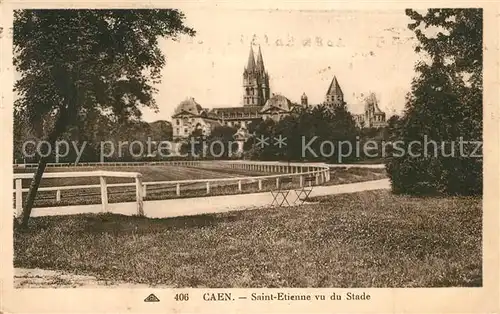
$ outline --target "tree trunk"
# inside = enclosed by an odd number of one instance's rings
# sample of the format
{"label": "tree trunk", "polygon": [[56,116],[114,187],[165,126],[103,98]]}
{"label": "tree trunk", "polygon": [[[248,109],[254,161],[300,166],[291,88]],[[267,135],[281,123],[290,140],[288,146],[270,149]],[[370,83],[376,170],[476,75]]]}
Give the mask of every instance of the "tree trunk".
{"label": "tree trunk", "polygon": [[[47,138],[50,147],[53,148],[57,140],[66,130],[68,125],[72,124],[77,116],[77,111],[79,99],[79,94],[74,81],[73,81],[65,68],[57,67],[53,69],[54,82],[65,99],[66,106],[62,106],[60,114],[54,126],[53,130],[49,134]],[[30,188],[23,207],[23,212],[19,218],[20,228],[28,228],[28,223],[40,183],[48,161],[50,157],[41,157],[35,174],[30,185]]]}
{"label": "tree trunk", "polygon": [[[24,229],[28,227],[28,223],[34,203],[42,177],[49,159],[50,154],[49,156],[40,158],[37,169],[31,182],[29,191],[24,203],[22,215],[19,218],[18,223],[20,227]],[[58,119],[53,130],[49,136],[48,135],[47,142],[49,143],[49,147],[53,148],[55,145],[55,143],[61,134],[63,134],[68,124],[69,119],[72,116],[68,116],[66,112],[63,112]],[[45,156],[47,152],[43,152]]]}
{"label": "tree trunk", "polygon": [[29,191],[24,204],[23,209],[22,215],[19,217],[19,221],[21,228],[28,228],[28,223],[34,203],[42,177],[48,161],[48,157],[42,157],[40,160],[36,171],[34,177],[31,182]]}

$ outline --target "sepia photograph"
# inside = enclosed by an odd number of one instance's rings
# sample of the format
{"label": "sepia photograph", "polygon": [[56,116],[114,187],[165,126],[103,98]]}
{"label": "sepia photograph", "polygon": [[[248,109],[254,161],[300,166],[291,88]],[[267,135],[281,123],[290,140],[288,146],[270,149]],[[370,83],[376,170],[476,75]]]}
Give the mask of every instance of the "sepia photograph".
{"label": "sepia photograph", "polygon": [[[483,148],[484,126],[483,58],[484,8],[439,8],[295,10],[277,9],[198,8],[194,5],[176,8],[12,8],[12,104],[4,99],[3,106],[12,106],[12,143],[6,136],[6,162],[12,161],[11,213],[14,290],[105,289],[141,288],[140,303],[166,301],[155,289],[174,289],[171,302],[194,300],[188,288],[225,290],[202,290],[198,301],[292,302],[374,301],[370,288],[484,288],[484,201],[483,156],[492,152]],[[322,296],[288,288],[329,288]],[[253,289],[244,293],[231,288]]]}
{"label": "sepia photograph", "polygon": [[[465,287],[482,285],[481,251],[482,213],[482,9],[440,9],[366,12],[362,11],[299,12],[215,12],[214,21],[200,19],[201,12],[184,12],[174,9],[124,10],[75,10],[15,10],[13,32],[15,76],[14,131],[14,262],[16,287],[58,287],[144,285],[175,287]],[[283,29],[271,30],[275,18],[288,25]]]}

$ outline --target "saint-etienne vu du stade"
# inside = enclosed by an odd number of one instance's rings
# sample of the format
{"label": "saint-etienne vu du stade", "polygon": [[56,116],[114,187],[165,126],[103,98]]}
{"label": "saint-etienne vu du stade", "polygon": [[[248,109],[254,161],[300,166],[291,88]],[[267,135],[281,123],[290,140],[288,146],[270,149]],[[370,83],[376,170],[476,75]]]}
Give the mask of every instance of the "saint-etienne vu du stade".
{"label": "saint-etienne vu du stade", "polygon": [[[365,292],[359,293],[348,292],[344,294],[335,293],[335,292],[320,295],[302,294],[294,294],[288,293],[279,292],[275,293],[251,293],[250,300],[255,301],[303,301],[326,300],[371,300],[371,295]],[[204,293],[203,296],[204,301],[230,301],[235,300],[231,293]]]}

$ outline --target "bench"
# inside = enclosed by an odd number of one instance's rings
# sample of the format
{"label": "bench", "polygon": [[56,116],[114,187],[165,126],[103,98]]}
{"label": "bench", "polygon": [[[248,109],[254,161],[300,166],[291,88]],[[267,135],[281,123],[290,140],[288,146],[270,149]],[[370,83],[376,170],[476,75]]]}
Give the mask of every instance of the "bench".
{"label": "bench", "polygon": [[[304,178],[304,183],[302,187],[297,189],[294,189],[296,196],[296,200],[295,198],[294,204],[299,203],[302,205],[308,200],[313,188],[312,184],[316,181],[316,177],[314,176],[308,176]],[[309,183],[307,187],[305,183]],[[300,197],[305,196],[302,198]]]}
{"label": "bench", "polygon": [[282,206],[285,202],[289,207],[290,205],[288,201],[287,198],[290,192],[290,190],[283,187],[288,186],[292,183],[292,178],[290,177],[283,177],[281,178],[277,178],[278,182],[277,188],[274,190],[271,189],[271,194],[273,198],[273,200],[271,204],[271,206],[277,205],[278,206]]}

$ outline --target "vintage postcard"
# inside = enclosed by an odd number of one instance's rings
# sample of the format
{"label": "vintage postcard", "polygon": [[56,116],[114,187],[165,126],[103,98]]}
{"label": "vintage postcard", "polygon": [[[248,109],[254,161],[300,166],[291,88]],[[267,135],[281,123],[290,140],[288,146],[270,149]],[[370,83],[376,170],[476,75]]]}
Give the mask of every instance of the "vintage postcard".
{"label": "vintage postcard", "polygon": [[499,313],[498,153],[499,81],[499,4],[490,2],[285,2],[281,1],[241,2],[39,2],[1,1],[1,110],[4,141],[2,160],[3,190],[0,309],[1,313],[112,312],[199,313],[203,312],[300,313],[352,312],[357,313]]}

